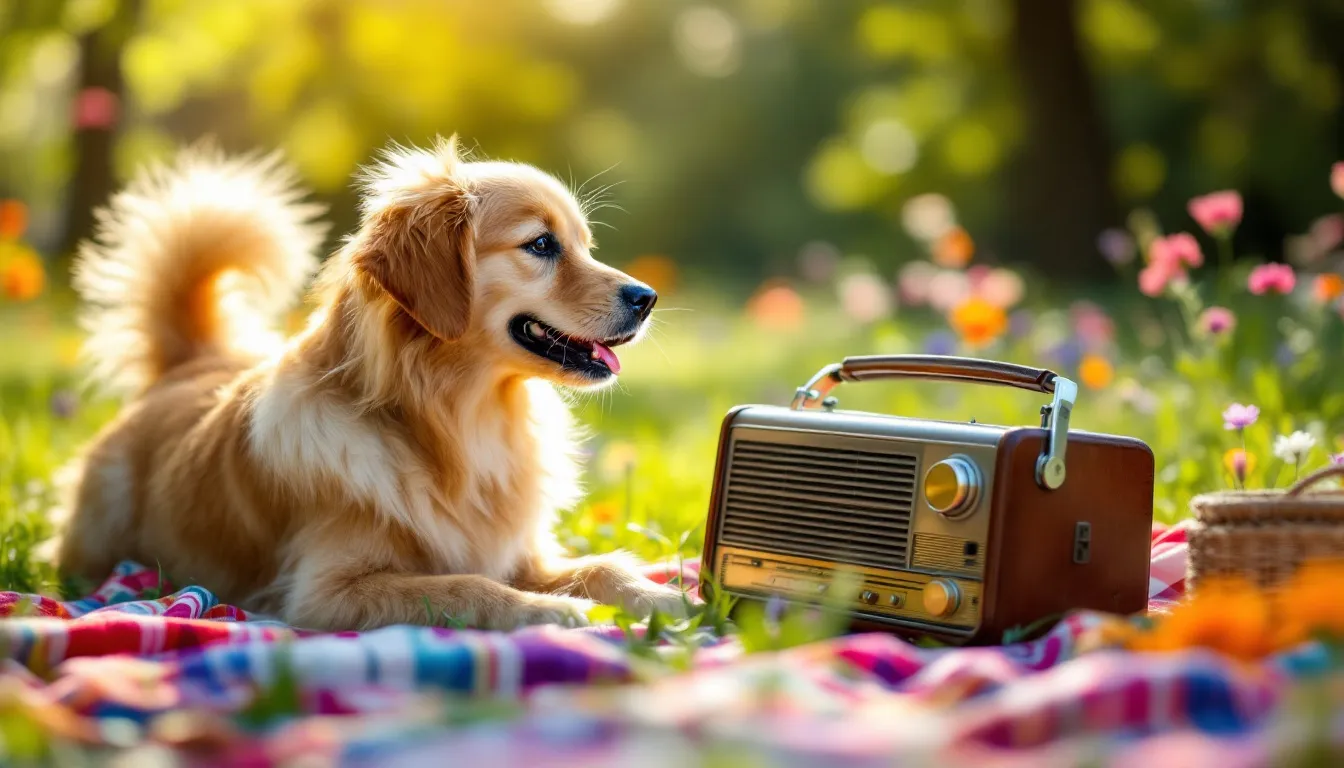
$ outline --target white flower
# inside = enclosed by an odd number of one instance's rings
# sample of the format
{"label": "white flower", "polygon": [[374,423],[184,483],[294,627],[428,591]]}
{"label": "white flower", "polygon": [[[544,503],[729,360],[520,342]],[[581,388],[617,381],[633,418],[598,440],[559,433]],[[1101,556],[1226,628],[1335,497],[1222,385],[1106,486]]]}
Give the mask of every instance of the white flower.
{"label": "white flower", "polygon": [[1308,454],[1314,446],[1316,442],[1315,438],[1308,433],[1300,430],[1294,432],[1290,435],[1277,437],[1273,447],[1273,454],[1288,464],[1296,464]]}

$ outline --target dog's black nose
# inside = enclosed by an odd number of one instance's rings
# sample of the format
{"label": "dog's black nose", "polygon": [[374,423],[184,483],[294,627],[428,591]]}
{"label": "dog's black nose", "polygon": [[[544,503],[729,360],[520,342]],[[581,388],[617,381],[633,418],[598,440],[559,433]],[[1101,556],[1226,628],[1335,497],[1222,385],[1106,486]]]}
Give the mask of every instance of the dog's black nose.
{"label": "dog's black nose", "polygon": [[621,297],[641,320],[647,319],[657,300],[657,293],[648,286],[640,284],[625,285],[621,290]]}

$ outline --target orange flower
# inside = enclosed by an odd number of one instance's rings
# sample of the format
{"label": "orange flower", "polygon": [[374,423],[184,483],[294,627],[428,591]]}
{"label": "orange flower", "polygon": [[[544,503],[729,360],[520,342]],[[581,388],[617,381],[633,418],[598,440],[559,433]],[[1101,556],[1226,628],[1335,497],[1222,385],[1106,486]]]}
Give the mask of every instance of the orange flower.
{"label": "orange flower", "polygon": [[45,283],[45,275],[41,261],[31,250],[21,249],[16,251],[0,263],[0,287],[6,297],[18,301],[29,301],[42,293]]}
{"label": "orange flower", "polygon": [[757,325],[770,330],[792,330],[801,326],[804,313],[804,303],[798,293],[786,285],[774,284],[762,288],[747,304],[747,313]]}
{"label": "orange flower", "polygon": [[1111,363],[1104,357],[1093,354],[1083,356],[1079,366],[1079,377],[1084,385],[1093,389],[1102,389],[1109,385],[1114,377],[1114,369]]}
{"label": "orange flower", "polygon": [[966,230],[960,227],[954,227],[941,236],[934,244],[932,256],[935,263],[946,268],[963,268],[970,262],[975,250],[974,241]]}
{"label": "orange flower", "polygon": [[677,266],[670,258],[659,255],[645,255],[636,258],[625,267],[624,271],[632,277],[648,285],[661,294],[667,295],[673,293],[677,285]]}
{"label": "orange flower", "polygon": [[1336,274],[1324,274],[1316,276],[1313,286],[1313,294],[1317,301],[1323,304],[1328,303],[1340,297],[1344,292],[1344,278]]}
{"label": "orange flower", "polygon": [[611,524],[617,517],[620,511],[618,507],[614,502],[607,501],[592,504],[589,508],[589,515],[595,523],[602,524]]}
{"label": "orange flower", "polygon": [[22,236],[26,230],[28,217],[27,207],[23,202],[13,199],[0,200],[0,239],[16,240]]}
{"label": "orange flower", "polygon": [[1189,600],[1177,606],[1168,614],[1158,619],[1152,629],[1131,637],[1126,645],[1133,650],[1152,652],[1169,652],[1195,647],[1206,647],[1240,660],[1255,660],[1273,650],[1273,635],[1276,631],[1273,624],[1270,598],[1248,582],[1237,578],[1205,581]]}
{"label": "orange flower", "polygon": [[953,328],[967,344],[977,347],[987,345],[1006,332],[1008,325],[1007,317],[1003,309],[979,297],[973,297],[963,302],[952,310],[949,320]]}
{"label": "orange flower", "polygon": [[1304,563],[1290,580],[1275,591],[1274,604],[1277,629],[1273,637],[1276,648],[1287,648],[1308,640],[1316,633],[1325,633],[1344,639],[1344,604],[1339,599],[1340,589],[1344,582],[1344,562],[1335,560]]}

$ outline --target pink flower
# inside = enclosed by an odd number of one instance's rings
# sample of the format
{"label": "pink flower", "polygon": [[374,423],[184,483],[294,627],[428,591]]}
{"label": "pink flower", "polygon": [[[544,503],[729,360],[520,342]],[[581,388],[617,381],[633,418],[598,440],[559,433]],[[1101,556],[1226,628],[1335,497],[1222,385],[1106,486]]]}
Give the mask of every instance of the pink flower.
{"label": "pink flower", "polygon": [[1236,319],[1234,313],[1227,308],[1215,306],[1207,309],[1202,313],[1199,319],[1199,326],[1203,332],[1211,336],[1219,336],[1235,329]]}
{"label": "pink flower", "polygon": [[901,301],[911,306],[922,306],[928,302],[932,289],[931,284],[935,276],[939,274],[938,268],[926,261],[910,261],[900,269],[898,280]]}
{"label": "pink flower", "polygon": [[935,310],[945,313],[950,311],[972,294],[968,279],[965,273],[954,269],[940,271],[931,278],[928,285],[928,303]]}
{"label": "pink flower", "polygon": [[891,290],[887,284],[871,273],[862,272],[849,275],[841,279],[837,287],[842,308],[856,322],[864,324],[870,323],[889,315],[891,311]]}
{"label": "pink flower", "polygon": [[1022,299],[1025,289],[1024,282],[1018,274],[1010,269],[1002,268],[995,268],[988,272],[975,286],[975,293],[990,303],[1004,309],[1009,309],[1017,305]]}
{"label": "pink flower", "polygon": [[1339,197],[1344,198],[1344,162],[1337,162],[1332,166],[1331,173],[1331,188]]}
{"label": "pink flower", "polygon": [[1088,301],[1078,301],[1071,306],[1070,313],[1078,338],[1088,350],[1095,350],[1110,343],[1114,337],[1114,322],[1100,307]]}
{"label": "pink flower", "polygon": [[1166,260],[1160,261],[1154,260],[1142,269],[1138,276],[1138,284],[1141,292],[1150,297],[1156,297],[1162,294],[1170,282],[1182,275],[1183,271],[1179,265]]}
{"label": "pink flower", "polygon": [[1344,216],[1336,214],[1322,217],[1316,220],[1311,226],[1308,234],[1313,244],[1322,254],[1326,254],[1344,242]]}
{"label": "pink flower", "polygon": [[1237,191],[1228,190],[1213,193],[1191,199],[1187,205],[1191,217],[1209,234],[1216,237],[1224,237],[1231,233],[1239,224],[1243,214],[1243,199]]}
{"label": "pink flower", "polygon": [[978,294],[983,283],[990,273],[991,269],[988,265],[975,265],[965,269],[965,274],[970,291],[974,294]]}
{"label": "pink flower", "polygon": [[1166,262],[1174,266],[1179,270],[1187,266],[1192,268],[1201,266],[1203,262],[1203,256],[1198,243],[1193,236],[1188,233],[1179,233],[1168,236],[1156,238],[1149,247],[1150,263]]}
{"label": "pink flower", "polygon": [[1296,278],[1294,271],[1290,265],[1272,263],[1258,266],[1251,273],[1248,280],[1248,290],[1255,295],[1263,295],[1268,293],[1289,294],[1295,288]]}
{"label": "pink flower", "polygon": [[77,129],[92,130],[104,130],[112,128],[116,123],[119,112],[119,101],[117,96],[108,89],[99,87],[89,87],[80,91],[76,97],[73,110],[73,121]]}

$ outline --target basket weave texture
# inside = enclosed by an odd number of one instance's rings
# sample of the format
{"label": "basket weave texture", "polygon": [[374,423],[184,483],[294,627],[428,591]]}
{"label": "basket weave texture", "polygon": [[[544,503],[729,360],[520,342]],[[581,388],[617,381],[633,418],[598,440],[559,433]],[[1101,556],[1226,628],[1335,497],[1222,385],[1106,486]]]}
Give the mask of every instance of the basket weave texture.
{"label": "basket weave texture", "polygon": [[1233,491],[1204,494],[1190,501],[1195,521],[1188,532],[1189,548],[1187,586],[1194,590],[1201,580],[1224,577],[1245,578],[1262,587],[1273,587],[1290,578],[1305,561],[1331,559],[1344,560],[1344,490],[1305,492],[1324,479],[1344,475],[1344,466],[1331,466],[1305,478],[1286,491]]}

